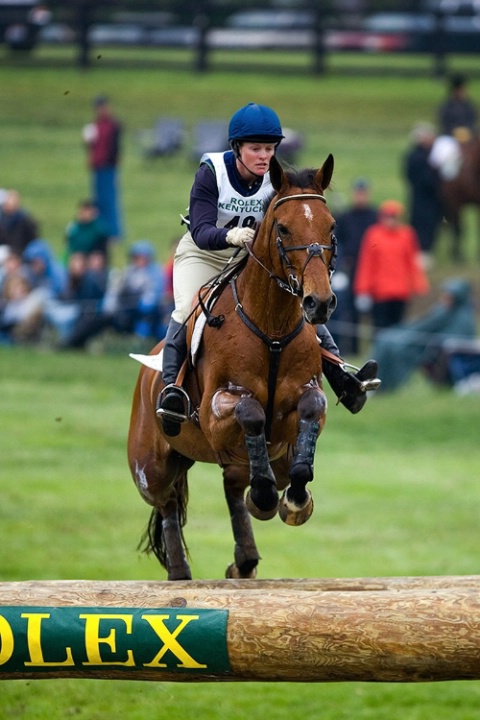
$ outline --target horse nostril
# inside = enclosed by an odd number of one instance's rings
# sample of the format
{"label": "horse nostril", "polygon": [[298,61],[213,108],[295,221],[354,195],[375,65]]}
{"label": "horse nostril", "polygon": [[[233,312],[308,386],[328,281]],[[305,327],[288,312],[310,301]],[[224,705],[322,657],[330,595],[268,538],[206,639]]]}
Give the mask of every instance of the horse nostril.
{"label": "horse nostril", "polygon": [[335,294],[333,294],[330,300],[329,305],[329,310],[332,312],[336,309],[337,305],[337,298]]}
{"label": "horse nostril", "polygon": [[305,311],[309,311],[309,310],[313,311],[317,307],[317,303],[313,296],[305,296],[303,300],[303,307]]}

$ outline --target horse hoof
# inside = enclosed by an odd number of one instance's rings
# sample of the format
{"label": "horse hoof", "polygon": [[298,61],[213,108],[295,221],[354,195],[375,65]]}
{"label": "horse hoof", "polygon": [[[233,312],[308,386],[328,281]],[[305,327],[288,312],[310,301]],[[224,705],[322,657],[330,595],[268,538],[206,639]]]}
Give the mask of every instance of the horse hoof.
{"label": "horse hoof", "polygon": [[249,513],[255,518],[259,520],[268,520],[273,518],[277,514],[278,508],[278,501],[275,506],[270,509],[265,510],[261,510],[253,501],[251,495],[251,491],[250,488],[247,492],[245,499],[245,504]]}
{"label": "horse hoof", "polygon": [[292,501],[288,499],[288,487],[284,492],[279,504],[279,514],[282,521],[288,525],[292,526],[296,526],[304,524],[309,519],[313,512],[314,506],[312,495],[307,489],[306,491],[307,497],[305,501],[302,505],[298,505]]}
{"label": "horse hoof", "polygon": [[168,573],[168,581],[175,581],[192,580],[191,572],[189,567],[180,566],[177,566],[169,568]]}
{"label": "horse hoof", "polygon": [[256,565],[248,570],[248,572],[244,570],[243,573],[234,562],[227,567],[225,575],[226,579],[252,579],[256,578],[257,573],[257,569]]}

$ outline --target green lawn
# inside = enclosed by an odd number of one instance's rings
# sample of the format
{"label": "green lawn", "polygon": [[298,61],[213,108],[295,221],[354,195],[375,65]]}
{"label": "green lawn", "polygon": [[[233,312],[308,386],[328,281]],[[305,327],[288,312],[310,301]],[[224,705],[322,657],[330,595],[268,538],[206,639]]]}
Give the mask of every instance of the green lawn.
{"label": "green lawn", "polygon": [[[300,164],[319,165],[330,151],[337,159],[332,205],[346,197],[351,178],[359,174],[371,177],[376,202],[391,196],[403,198],[406,191],[399,170],[413,122],[432,118],[444,90],[442,82],[424,77],[380,78],[221,72],[203,76],[175,69],[97,67],[81,74],[68,64],[12,66],[3,58],[0,112],[2,187],[17,187],[43,227],[43,233],[60,253],[65,225],[89,187],[79,135],[82,124],[90,118],[90,98],[100,91],[110,94],[126,128],[122,177],[128,241],[148,236],[163,257],[180,230],[178,216],[186,207],[193,171],[188,144],[179,157],[148,163],[140,156],[135,134],[163,114],[183,116],[189,128],[200,118],[226,118],[249,99],[275,106],[285,125],[303,131],[306,141]],[[278,521],[254,524],[261,557],[260,577],[345,577],[383,575],[477,574],[478,570],[479,463],[478,454],[478,397],[461,397],[434,389],[418,376],[395,396],[372,398],[359,416],[351,416],[331,398],[327,426],[318,446],[314,486],[315,513],[305,526],[290,529]],[[104,355],[56,354],[44,350],[0,348],[0,392],[2,411],[0,495],[0,579],[163,579],[165,575],[154,559],[138,555],[136,547],[149,513],[129,477],[125,447],[132,393],[139,367],[124,352]],[[309,718],[315,720],[478,720],[480,682],[410,685],[347,683],[318,685],[253,683],[195,685],[73,680],[32,682],[3,681],[0,692],[0,717],[24,720],[93,720],[163,718],[174,720],[235,718]],[[195,466],[190,476],[191,496],[186,534],[195,578],[222,577],[234,549],[217,467]],[[446,237],[439,244],[433,287],[446,274],[479,275],[473,259],[474,229],[470,233],[470,264],[453,269],[448,262]],[[125,246],[118,247],[116,260],[123,263]],[[478,96],[480,88],[476,80],[471,91]]]}
{"label": "green lawn", "polygon": [[[353,417],[331,400],[327,426],[318,446],[314,486],[315,513],[305,526],[290,529],[278,520],[254,524],[261,556],[259,577],[348,577],[382,575],[476,574],[478,570],[479,467],[477,430],[478,398],[459,398],[433,389],[417,376],[408,387],[393,397],[371,399],[361,415]],[[124,452],[131,396],[138,366],[125,355],[98,356],[5,349],[0,350],[0,387],[5,428],[0,437],[2,464],[0,517],[3,541],[0,545],[0,575],[3,580],[48,579],[163,579],[165,575],[154,559],[140,556],[135,548],[149,513],[130,479]],[[235,718],[291,717],[420,720],[477,719],[480,696],[480,682],[413,685],[342,683],[337,685],[259,684],[184,685],[105,681],[62,680],[35,682],[3,681],[0,696],[0,717],[30,720],[59,720],[71,716],[93,720],[121,716],[134,720],[149,716],[204,720],[230,715]],[[186,533],[195,578],[221,578],[234,550],[218,468],[196,465],[190,476],[191,495]]]}

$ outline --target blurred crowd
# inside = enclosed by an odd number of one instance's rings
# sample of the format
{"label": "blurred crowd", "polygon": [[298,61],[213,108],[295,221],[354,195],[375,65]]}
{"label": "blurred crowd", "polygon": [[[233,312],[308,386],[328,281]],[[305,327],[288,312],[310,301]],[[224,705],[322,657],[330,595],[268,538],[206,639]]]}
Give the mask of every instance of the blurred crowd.
{"label": "blurred crowd", "polygon": [[[351,196],[335,214],[337,219],[338,259],[332,285],[339,301],[328,327],[345,356],[362,354],[362,329],[367,318],[372,356],[377,358],[384,391],[394,390],[419,366],[432,380],[451,385],[462,381],[468,374],[460,369],[467,366],[480,377],[472,287],[460,278],[441,288],[439,300],[421,317],[410,319],[409,306],[414,297],[431,292],[429,276],[439,229],[444,213],[440,191],[442,179],[451,178],[459,171],[462,144],[478,136],[478,118],[475,105],[468,96],[465,78],[457,75],[450,79],[448,95],[438,108],[436,124],[421,121],[413,128],[400,170],[408,191],[406,204],[390,198],[377,207],[372,201],[371,181],[358,177],[351,184]],[[73,220],[66,225],[62,255],[57,258],[48,241],[43,239],[39,222],[22,205],[21,195],[16,189],[0,190],[0,344],[35,343],[47,334],[58,348],[86,348],[90,340],[106,330],[135,337],[151,346],[164,337],[173,307],[173,254],[164,265],[157,260],[154,246],[147,240],[136,241],[127,248],[126,264],[122,269],[111,267],[111,245],[123,238],[118,171],[122,127],[113,114],[107,97],[99,96],[93,100],[94,120],[83,127],[82,136],[91,177],[91,198],[79,203]],[[461,362],[457,359],[455,343],[460,343]]]}
{"label": "blurred crowd", "polygon": [[[352,183],[350,199],[337,214],[338,263],[332,283],[338,298],[337,308],[329,324],[333,336],[345,354],[361,352],[362,331],[367,327],[372,356],[378,361],[382,392],[394,391],[407,381],[414,370],[419,369],[433,382],[456,387],[459,391],[480,390],[480,343],[476,338],[476,309],[472,285],[461,277],[451,278],[439,288],[431,287],[430,275],[434,265],[434,254],[441,223],[449,219],[441,183],[454,181],[462,169],[463,158],[473,142],[478,142],[478,112],[475,104],[469,96],[466,77],[456,74],[449,79],[447,96],[439,105],[435,122],[421,121],[414,126],[399,170],[407,189],[405,205],[394,199],[387,200],[378,207],[373,204],[370,183],[366,178],[358,178]],[[411,318],[411,301],[417,296],[429,293],[438,296],[424,313]]]}
{"label": "blurred crowd", "polygon": [[126,266],[122,269],[111,267],[109,254],[111,237],[92,200],[81,201],[74,219],[66,226],[63,257],[56,256],[49,242],[41,237],[38,222],[22,207],[20,194],[15,190],[8,190],[0,198],[0,343],[5,344],[39,342],[47,334],[59,348],[84,348],[90,340],[108,327],[119,333],[132,335],[149,342],[155,342],[164,337],[172,306],[172,265],[170,261],[162,264],[157,261],[153,244],[146,240],[139,240],[128,246]]}

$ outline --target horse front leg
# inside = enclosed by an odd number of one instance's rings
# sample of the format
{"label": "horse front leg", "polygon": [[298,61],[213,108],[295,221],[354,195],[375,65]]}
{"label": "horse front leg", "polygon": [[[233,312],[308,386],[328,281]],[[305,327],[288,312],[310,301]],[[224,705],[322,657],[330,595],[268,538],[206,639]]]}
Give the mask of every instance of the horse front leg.
{"label": "horse front leg", "polygon": [[251,397],[243,397],[236,405],[234,413],[236,419],[245,434],[245,440],[250,466],[250,488],[245,499],[246,506],[251,515],[260,520],[267,520],[272,518],[276,515],[278,508],[278,494],[275,477],[270,465],[265,434],[265,413],[258,401]]}
{"label": "horse front leg", "polygon": [[241,468],[237,466],[230,465],[223,468],[225,498],[228,506],[235,543],[234,556],[234,562],[227,569],[226,578],[255,578],[256,570],[260,557],[255,543],[251,519],[246,507],[244,497],[244,491],[248,481],[246,468]]}
{"label": "horse front leg", "polygon": [[317,439],[324,423],[326,410],[326,399],[324,393],[318,388],[311,388],[303,394],[298,404],[299,428],[292,462],[288,473],[290,484],[284,492],[279,505],[279,515],[284,522],[289,525],[299,525],[305,523],[310,517],[313,511],[313,497],[306,487],[307,483],[313,481],[314,471],[314,457]]}

